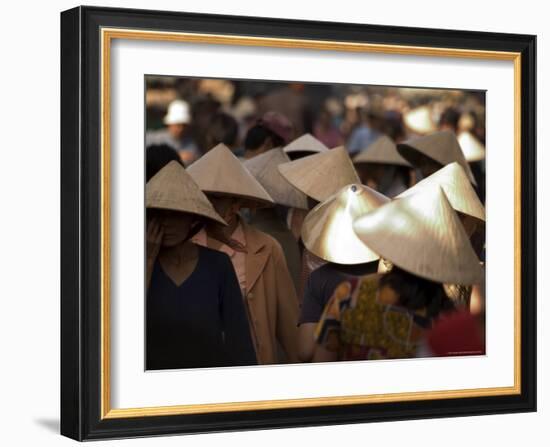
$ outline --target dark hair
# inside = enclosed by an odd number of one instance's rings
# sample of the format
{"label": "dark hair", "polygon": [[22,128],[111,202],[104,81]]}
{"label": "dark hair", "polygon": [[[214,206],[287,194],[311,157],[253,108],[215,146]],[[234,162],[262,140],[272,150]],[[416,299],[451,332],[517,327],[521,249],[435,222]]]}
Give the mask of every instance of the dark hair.
{"label": "dark hair", "polygon": [[403,183],[407,188],[409,187],[411,182],[410,175],[410,168],[407,166],[395,165],[395,175],[396,177],[400,177]]}
{"label": "dark hair", "polygon": [[151,145],[146,148],[146,183],[160,170],[171,161],[176,161],[183,165],[177,151],[169,145],[165,144],[161,144],[157,145]]}
{"label": "dark hair", "polygon": [[255,150],[262,146],[267,139],[267,138],[271,138],[274,147],[283,146],[285,143],[283,139],[262,125],[260,124],[256,124],[248,130],[244,142],[244,146],[246,150]]}
{"label": "dark hair", "polygon": [[230,147],[236,143],[239,130],[237,121],[231,116],[225,113],[220,112],[213,116],[206,132],[208,141],[208,143],[212,146],[205,149],[208,150],[220,143],[222,143]]}
{"label": "dark hair", "polygon": [[406,135],[405,129],[401,113],[397,111],[393,110],[388,110],[385,114],[384,132],[394,141],[399,141],[403,139]]}
{"label": "dark hair", "polygon": [[426,279],[414,275],[394,266],[391,271],[383,275],[380,280],[379,287],[387,286],[394,290],[399,297],[398,304],[410,310],[417,310],[425,308],[427,318],[432,319],[436,317],[442,312],[454,309],[453,303],[446,295],[442,284]]}
{"label": "dark hair", "polygon": [[451,126],[455,130],[457,129],[460,116],[459,112],[453,107],[448,107],[441,114],[439,122],[440,126],[443,125],[447,125]]}

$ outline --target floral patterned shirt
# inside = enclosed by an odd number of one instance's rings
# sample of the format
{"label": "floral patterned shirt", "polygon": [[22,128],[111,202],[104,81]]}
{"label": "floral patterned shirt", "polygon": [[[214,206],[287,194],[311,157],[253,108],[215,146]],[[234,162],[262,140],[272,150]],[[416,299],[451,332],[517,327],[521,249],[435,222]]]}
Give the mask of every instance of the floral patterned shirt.
{"label": "floral patterned shirt", "polygon": [[406,309],[402,307],[383,304],[378,302],[377,295],[380,274],[373,274],[355,278],[350,278],[339,285],[330,299],[316,328],[315,335],[317,343],[321,345],[328,351],[338,351],[338,360],[360,360],[405,358],[414,357],[418,346],[413,335],[416,328],[413,315]]}

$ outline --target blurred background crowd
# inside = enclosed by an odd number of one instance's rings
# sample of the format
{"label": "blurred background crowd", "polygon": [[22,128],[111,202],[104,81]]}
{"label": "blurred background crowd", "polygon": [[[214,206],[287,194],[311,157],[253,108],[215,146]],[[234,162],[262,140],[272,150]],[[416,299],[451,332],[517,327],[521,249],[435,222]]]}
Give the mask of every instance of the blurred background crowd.
{"label": "blurred background crowd", "polygon": [[[418,135],[426,135],[438,130],[451,130],[457,134],[468,133],[481,145],[485,145],[485,92],[478,91],[369,86],[338,84],[282,83],[274,82],[187,78],[163,76],[148,76],[146,80],[146,112],[147,144],[169,143],[178,150],[183,161],[188,165],[219,143],[224,143],[238,156],[244,156],[247,144],[252,146],[254,141],[246,141],[247,132],[266,111],[274,111],[283,114],[293,125],[291,140],[308,132],[330,149],[344,144],[351,156],[366,148],[381,135],[386,135],[396,143]],[[466,154],[467,161],[479,161],[479,154]],[[477,185],[483,190],[484,181]],[[483,175],[477,175],[482,180]]]}

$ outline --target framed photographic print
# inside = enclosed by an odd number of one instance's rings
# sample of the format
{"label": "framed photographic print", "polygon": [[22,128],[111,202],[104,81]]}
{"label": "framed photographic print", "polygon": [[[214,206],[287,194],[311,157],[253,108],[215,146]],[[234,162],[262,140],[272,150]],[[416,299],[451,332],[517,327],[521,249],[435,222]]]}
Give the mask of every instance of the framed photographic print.
{"label": "framed photographic print", "polygon": [[80,440],[536,411],[536,197],[535,36],[89,7],[79,7],[61,13],[61,223],[62,227],[61,434]]}

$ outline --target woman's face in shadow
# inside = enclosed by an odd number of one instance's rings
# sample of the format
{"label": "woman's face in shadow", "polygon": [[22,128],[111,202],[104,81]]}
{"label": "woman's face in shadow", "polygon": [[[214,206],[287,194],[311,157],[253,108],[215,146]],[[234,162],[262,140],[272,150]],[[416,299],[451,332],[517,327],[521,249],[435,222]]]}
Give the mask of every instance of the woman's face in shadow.
{"label": "woman's face in shadow", "polygon": [[419,167],[420,170],[423,176],[423,178],[426,178],[430,176],[442,168],[442,165],[426,157],[423,161],[423,162]]}
{"label": "woman's face in shadow", "polygon": [[185,241],[193,224],[196,220],[196,217],[191,214],[169,210],[164,210],[156,209],[149,212],[149,218],[154,218],[158,220],[163,232],[162,245],[166,247],[172,247],[180,244]]}
{"label": "woman's face in shadow", "polygon": [[360,163],[355,166],[358,174],[361,180],[362,184],[368,186],[373,189],[378,190],[387,169],[392,168],[382,164],[368,163]]}
{"label": "woman's face in shadow", "polygon": [[232,224],[237,217],[239,212],[241,208],[241,201],[235,198],[224,196],[219,196],[209,195],[209,199],[218,214],[230,225]]}

